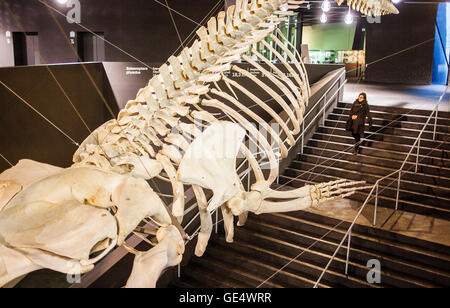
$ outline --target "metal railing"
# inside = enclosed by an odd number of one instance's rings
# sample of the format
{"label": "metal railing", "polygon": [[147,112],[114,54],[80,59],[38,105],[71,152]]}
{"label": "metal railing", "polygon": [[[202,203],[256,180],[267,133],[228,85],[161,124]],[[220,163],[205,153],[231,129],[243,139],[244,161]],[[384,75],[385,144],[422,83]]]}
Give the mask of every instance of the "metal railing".
{"label": "metal railing", "polygon": [[347,252],[346,256],[345,275],[348,275],[349,257],[350,253],[352,229],[371,198],[375,190],[375,198],[374,215],[373,226],[376,226],[379,186],[380,182],[388,178],[392,177],[398,173],[397,187],[395,207],[395,211],[398,210],[400,188],[402,172],[414,149],[417,147],[415,166],[415,173],[417,173],[420,153],[420,143],[423,133],[427,127],[434,115],[435,119],[433,133],[433,140],[436,140],[436,134],[438,114],[440,104],[447,92],[448,85],[443,93],[419,134],[399,169],[377,180],[371,190],[360,209],[340,243],[316,282],[313,288],[317,288],[321,280],[339,251],[342,247],[344,242],[348,238]]}

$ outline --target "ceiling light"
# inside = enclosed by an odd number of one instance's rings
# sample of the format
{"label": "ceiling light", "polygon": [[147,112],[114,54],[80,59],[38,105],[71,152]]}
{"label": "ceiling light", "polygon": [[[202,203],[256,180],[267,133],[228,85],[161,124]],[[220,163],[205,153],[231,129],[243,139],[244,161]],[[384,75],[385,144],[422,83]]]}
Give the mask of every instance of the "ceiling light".
{"label": "ceiling light", "polygon": [[62,4],[66,4],[68,0],[57,0],[58,3]]}
{"label": "ceiling light", "polygon": [[329,1],[328,0],[324,0],[321,7],[323,11],[323,12],[327,12],[330,11],[331,5]]}
{"label": "ceiling light", "polygon": [[400,0],[393,0],[391,1],[395,4],[397,4],[402,1]]}
{"label": "ceiling light", "polygon": [[345,18],[345,23],[348,24],[352,24],[353,22],[353,17],[351,13],[350,8],[349,9],[349,10]]}

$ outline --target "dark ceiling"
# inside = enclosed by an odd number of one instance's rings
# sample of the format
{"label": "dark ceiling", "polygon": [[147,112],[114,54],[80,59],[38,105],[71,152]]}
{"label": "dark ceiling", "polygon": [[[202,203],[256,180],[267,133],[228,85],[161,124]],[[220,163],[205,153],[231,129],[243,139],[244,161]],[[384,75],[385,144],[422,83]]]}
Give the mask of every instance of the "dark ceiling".
{"label": "dark ceiling", "polygon": [[[304,22],[304,26],[309,26],[322,23],[320,21],[320,17],[322,13],[321,7],[323,0],[316,0],[314,1],[305,1],[305,3],[301,5],[301,9],[296,10],[302,13]],[[331,10],[327,14],[328,19],[327,23],[336,23],[343,22],[348,10],[348,6],[346,5],[346,1],[339,7],[335,1],[331,0],[330,2],[331,6]],[[444,0],[427,1],[421,0],[409,0],[407,1],[402,1],[395,6],[399,9],[401,15],[402,7],[414,5],[415,6],[422,6],[435,5],[440,3],[449,2]],[[356,12],[352,11],[353,16],[356,17],[361,18],[361,14]]]}

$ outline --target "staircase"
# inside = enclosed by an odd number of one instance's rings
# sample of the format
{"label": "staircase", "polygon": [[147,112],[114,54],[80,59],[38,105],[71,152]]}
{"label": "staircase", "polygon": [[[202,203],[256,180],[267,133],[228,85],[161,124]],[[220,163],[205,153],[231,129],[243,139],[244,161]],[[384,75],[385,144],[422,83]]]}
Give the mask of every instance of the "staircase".
{"label": "staircase", "polygon": [[[299,212],[250,215],[246,226],[236,228],[234,243],[226,243],[223,234],[213,236],[203,258],[193,257],[188,266],[183,267],[181,278],[173,283],[172,287],[197,287],[254,288],[258,286],[271,288],[288,287],[312,287],[341,241],[351,223],[331,217],[305,211]],[[280,178],[280,184],[287,184],[292,187],[300,187],[306,184],[324,182],[342,178],[366,181],[370,184],[399,168],[431,112],[387,107],[371,107],[374,127],[367,135],[377,132],[365,140],[357,156],[352,155],[353,138],[344,129],[350,105],[339,103],[325,122],[325,126],[319,128],[305,148],[303,154],[299,154]],[[352,234],[348,277],[344,275],[347,246],[342,247],[321,281],[320,287],[450,287],[450,247],[383,229],[355,224]],[[450,159],[448,152],[450,146],[447,142],[450,113],[439,113],[436,142],[432,140],[433,126],[427,127],[422,140],[418,173],[414,173],[416,156],[412,155],[402,176],[399,209],[408,212],[450,220]],[[389,179],[380,184],[379,206],[390,208],[395,207],[397,180]],[[365,278],[368,272],[367,261],[375,258],[381,262],[381,284],[369,284]],[[353,200],[363,202],[369,191],[361,191],[352,196]],[[389,127],[378,130],[393,120]]]}
{"label": "staircase", "polygon": [[[339,103],[325,122],[325,126],[320,128],[309,141],[302,154],[298,155],[296,160],[289,166],[281,178],[280,183],[290,181],[289,186],[300,187],[308,183],[326,182],[340,178],[355,180],[364,180],[370,184],[374,184],[376,180],[400,168],[404,160],[430,113],[429,111],[401,109],[397,108],[372,106],[371,111],[373,122],[373,127],[371,131],[366,130],[365,137],[360,150],[360,154],[356,156],[352,154],[352,147],[354,140],[344,128],[351,105]],[[399,197],[399,210],[411,212],[450,220],[450,159],[449,155],[450,145],[448,141],[450,122],[450,114],[441,112],[438,119],[436,141],[432,141],[434,125],[428,125],[423,135],[420,152],[418,173],[415,174],[416,150],[414,150],[407,163],[402,174],[401,189]],[[395,208],[397,185],[397,178],[384,179],[380,184],[380,204],[384,207]],[[366,199],[368,191],[356,193],[351,199],[362,202]],[[390,123],[389,127],[381,128]]]}

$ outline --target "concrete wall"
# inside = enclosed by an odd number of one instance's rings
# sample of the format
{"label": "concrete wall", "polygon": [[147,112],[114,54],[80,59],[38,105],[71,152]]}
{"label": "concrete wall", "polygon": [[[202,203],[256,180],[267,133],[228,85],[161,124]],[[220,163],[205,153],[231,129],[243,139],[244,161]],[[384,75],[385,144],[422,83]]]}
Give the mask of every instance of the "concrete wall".
{"label": "concrete wall", "polygon": [[[402,3],[398,6],[400,13],[399,15],[389,15],[381,17],[381,23],[373,23],[367,25],[366,61],[369,65],[366,72],[366,80],[372,82],[416,84],[430,84],[432,75],[433,54],[435,33],[436,11],[437,4],[430,3],[420,4],[412,4]],[[412,49],[373,64],[371,63],[421,43],[428,40],[429,42]]]}
{"label": "concrete wall", "polygon": [[[80,0],[81,6],[81,24],[95,32],[104,32],[105,38],[120,48],[143,62],[164,62],[179,47],[180,43],[167,8],[154,1],[144,0]],[[48,4],[61,11],[63,16],[51,11],[38,1],[22,0],[5,0],[9,4],[10,12],[4,1],[0,1],[0,66],[13,66],[12,43],[8,44],[5,35],[6,31],[15,32],[38,32],[40,50],[45,63],[71,63],[77,61],[77,57],[73,52],[68,42],[70,31],[85,32],[86,30],[76,24],[68,24],[65,14],[71,9],[59,4],[56,0],[46,0]],[[173,12],[174,19],[183,41],[192,32],[197,25],[207,14],[218,2],[210,0],[172,0],[168,3],[173,9],[178,11],[194,21],[190,21]],[[113,46],[106,44],[105,49],[106,61],[117,61],[122,62],[135,60]],[[62,34],[59,28],[52,15],[53,14],[62,27]],[[223,2],[216,7],[223,10]],[[77,39],[72,46],[77,50]]]}

